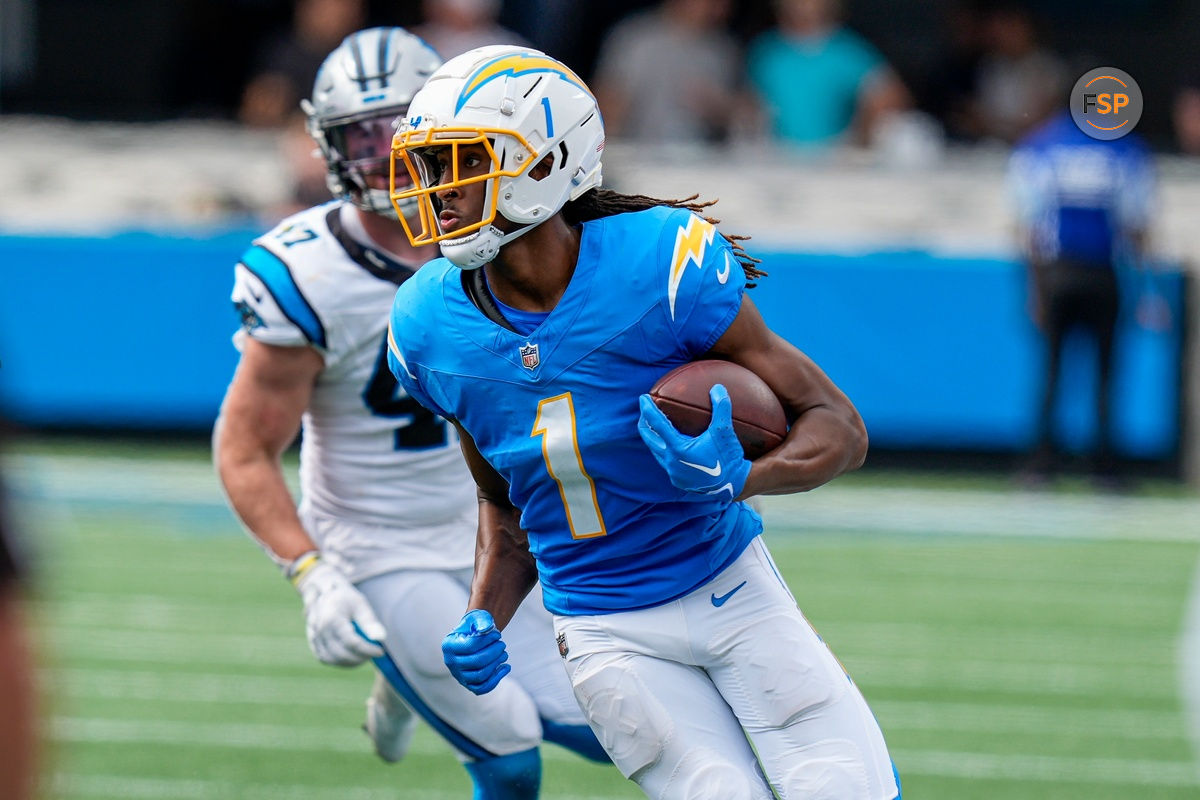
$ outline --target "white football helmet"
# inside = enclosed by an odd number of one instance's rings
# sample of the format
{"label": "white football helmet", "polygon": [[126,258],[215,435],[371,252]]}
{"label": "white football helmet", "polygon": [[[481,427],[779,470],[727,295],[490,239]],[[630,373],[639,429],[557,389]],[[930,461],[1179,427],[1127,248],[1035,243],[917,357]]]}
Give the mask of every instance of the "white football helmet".
{"label": "white football helmet", "polygon": [[[602,119],[592,92],[568,67],[539,51],[520,47],[493,45],[472,50],[448,61],[432,75],[411,102],[407,118],[399,126],[392,148],[392,200],[398,209],[415,199],[418,203],[419,232],[403,220],[413,245],[439,242],[443,255],[462,269],[475,269],[492,260],[500,247],[553,216],[568,201],[601,184],[601,156],[605,141]],[[437,191],[487,181],[482,218],[445,234],[439,226]],[[491,158],[491,166],[483,174],[459,180],[457,147],[480,144]],[[443,182],[429,153],[449,146],[452,174]],[[492,224],[498,214],[521,227],[507,234]],[[550,173],[538,180],[529,172],[549,156]]]}
{"label": "white football helmet", "polygon": [[[394,120],[405,115],[411,99],[442,62],[436,52],[420,38],[399,27],[378,27],[352,33],[326,57],[316,76],[311,99],[301,100],[309,133],[317,143],[327,164],[327,184],[333,196],[349,200],[357,207],[392,217],[396,212],[389,197],[390,147]],[[408,205],[408,214],[415,208],[415,202]]]}

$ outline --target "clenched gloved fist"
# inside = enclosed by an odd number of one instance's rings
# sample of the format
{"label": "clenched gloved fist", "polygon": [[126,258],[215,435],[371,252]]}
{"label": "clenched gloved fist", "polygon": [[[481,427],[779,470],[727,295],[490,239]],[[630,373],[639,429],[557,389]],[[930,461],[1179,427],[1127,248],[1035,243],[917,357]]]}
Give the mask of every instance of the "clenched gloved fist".
{"label": "clenched gloved fist", "polygon": [[484,610],[469,610],[457,626],[443,639],[442,648],[444,661],[452,674],[458,682],[478,696],[491,691],[505,675],[511,671],[505,645],[490,613]]}

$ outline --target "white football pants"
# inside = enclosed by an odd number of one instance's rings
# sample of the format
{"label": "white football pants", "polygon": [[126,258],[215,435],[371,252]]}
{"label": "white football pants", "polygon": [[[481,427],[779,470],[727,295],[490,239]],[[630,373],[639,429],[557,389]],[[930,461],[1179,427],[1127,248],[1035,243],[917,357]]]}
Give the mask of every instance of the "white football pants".
{"label": "white football pants", "polygon": [[581,617],[555,616],[555,628],[576,696],[595,732],[619,769],[655,800],[772,800],[771,786],[782,800],[892,800],[899,794],[883,734],[861,694],[799,610],[759,536],[734,563],[706,585],[679,600],[650,609]]}
{"label": "white football pants", "polygon": [[456,682],[442,660],[441,641],[459,622],[467,607],[472,568],[453,571],[402,570],[370,578],[357,584],[388,632],[385,644],[402,677],[421,701],[414,708],[454,747],[463,761],[511,754],[539,746],[542,741],[541,718],[568,725],[585,725],[586,721],[573,696],[555,645],[551,615],[543,607],[540,586],[535,586],[503,633],[512,670],[492,692],[478,697]]}

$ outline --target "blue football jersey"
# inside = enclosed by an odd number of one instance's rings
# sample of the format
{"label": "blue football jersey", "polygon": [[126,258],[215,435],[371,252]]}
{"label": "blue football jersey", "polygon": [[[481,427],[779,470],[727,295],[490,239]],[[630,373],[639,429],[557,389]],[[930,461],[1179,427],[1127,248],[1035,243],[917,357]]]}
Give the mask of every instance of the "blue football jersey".
{"label": "blue football jersey", "polygon": [[547,609],[563,615],[602,613],[659,605],[688,593],[731,563],[761,530],[761,520],[747,505],[719,496],[702,496],[675,488],[638,435],[639,399],[665,372],[703,355],[727,329],[740,309],[746,276],[727,243],[713,226],[685,209],[655,208],[584,223],[576,271],[557,306],[533,332],[523,336],[489,319],[474,304],[464,286],[464,273],[444,259],[429,263],[399,289],[391,316],[390,365],[407,391],[433,411],[459,421],[472,436],[484,458],[507,480],[537,563]]}
{"label": "blue football jersey", "polygon": [[1147,228],[1155,209],[1155,178],[1150,151],[1135,133],[1112,141],[1095,140],[1080,130],[1066,111],[1036,129],[1018,144],[1010,160],[1008,180],[1022,223],[1028,228],[1035,257],[1043,262],[1061,259],[1110,268],[1125,246],[1128,232]]}

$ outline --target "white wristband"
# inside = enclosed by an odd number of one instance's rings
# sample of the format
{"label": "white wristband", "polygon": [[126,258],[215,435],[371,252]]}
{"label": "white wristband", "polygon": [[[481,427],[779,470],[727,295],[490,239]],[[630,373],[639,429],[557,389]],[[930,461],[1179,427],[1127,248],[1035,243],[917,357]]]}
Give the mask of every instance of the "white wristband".
{"label": "white wristband", "polygon": [[287,567],[284,572],[285,577],[295,586],[320,560],[320,552],[313,550],[302,554],[292,561]]}

